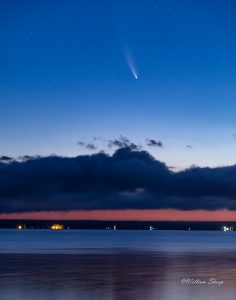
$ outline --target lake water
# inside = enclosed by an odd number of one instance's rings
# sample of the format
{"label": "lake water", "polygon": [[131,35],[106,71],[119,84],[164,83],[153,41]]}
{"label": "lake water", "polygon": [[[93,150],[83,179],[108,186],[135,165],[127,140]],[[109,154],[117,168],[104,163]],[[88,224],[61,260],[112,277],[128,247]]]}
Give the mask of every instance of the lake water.
{"label": "lake water", "polygon": [[84,300],[93,299],[104,300],[108,299],[121,300],[143,299],[148,300],[211,300],[216,299],[236,300],[236,232],[204,231],[155,231],[65,230],[61,231],[41,230],[0,230],[0,300]]}

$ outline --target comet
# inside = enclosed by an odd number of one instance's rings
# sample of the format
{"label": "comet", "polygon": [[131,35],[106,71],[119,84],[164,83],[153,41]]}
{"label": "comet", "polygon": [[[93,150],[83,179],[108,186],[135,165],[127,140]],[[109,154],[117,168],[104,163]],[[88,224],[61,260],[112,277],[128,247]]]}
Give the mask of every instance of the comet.
{"label": "comet", "polygon": [[132,73],[135,79],[138,79],[138,75],[134,72],[136,71],[132,71]]}
{"label": "comet", "polygon": [[132,57],[130,53],[126,48],[124,51],[127,64],[129,68],[131,73],[135,79],[138,79],[139,77],[136,67],[134,63],[133,57]]}
{"label": "comet", "polygon": [[135,79],[138,79],[138,76],[137,71],[132,60],[130,59],[131,60],[127,60],[128,65],[130,70],[132,74]]}

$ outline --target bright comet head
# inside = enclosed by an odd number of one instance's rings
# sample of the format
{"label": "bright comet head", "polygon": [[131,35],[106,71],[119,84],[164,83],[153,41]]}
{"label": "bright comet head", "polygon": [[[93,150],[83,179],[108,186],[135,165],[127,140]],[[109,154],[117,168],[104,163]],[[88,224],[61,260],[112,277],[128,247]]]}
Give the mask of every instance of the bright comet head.
{"label": "bright comet head", "polygon": [[134,63],[133,58],[130,53],[128,49],[126,49],[124,50],[127,63],[130,70],[135,79],[139,79],[138,78],[137,70]]}

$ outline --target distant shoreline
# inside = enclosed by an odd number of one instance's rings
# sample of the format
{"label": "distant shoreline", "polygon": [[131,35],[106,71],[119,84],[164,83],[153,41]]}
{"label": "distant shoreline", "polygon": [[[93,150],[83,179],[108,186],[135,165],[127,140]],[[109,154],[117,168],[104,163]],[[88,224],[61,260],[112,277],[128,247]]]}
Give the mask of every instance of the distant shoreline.
{"label": "distant shoreline", "polygon": [[113,230],[115,225],[115,230],[181,230],[211,230],[216,231],[221,230],[223,226],[231,226],[236,228],[236,221],[196,221],[111,221],[77,220],[0,220],[0,229],[12,229],[17,228],[20,224],[23,229],[50,229],[52,225],[56,223],[63,224],[65,229],[102,229]]}

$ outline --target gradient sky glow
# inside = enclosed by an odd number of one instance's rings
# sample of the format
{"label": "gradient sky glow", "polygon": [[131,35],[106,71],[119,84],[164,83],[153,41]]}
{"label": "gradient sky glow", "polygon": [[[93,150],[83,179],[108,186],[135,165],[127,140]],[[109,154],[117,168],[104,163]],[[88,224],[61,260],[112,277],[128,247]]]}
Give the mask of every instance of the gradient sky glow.
{"label": "gradient sky glow", "polygon": [[[107,140],[116,138],[121,134],[128,137],[131,141],[142,145],[157,159],[178,170],[194,165],[215,167],[235,164],[236,136],[236,21],[235,17],[236,1],[208,0],[149,0],[145,1],[91,0],[63,0],[58,2],[43,0],[29,1],[3,0],[0,4],[0,137],[1,141],[0,154],[12,157],[27,155],[52,155],[72,156],[95,153],[93,151],[79,147],[77,141],[94,142],[94,137],[100,137],[96,142],[97,150],[111,151],[107,146]],[[147,147],[145,140],[152,138],[163,143],[163,147]]]}
{"label": "gradient sky glow", "polygon": [[[13,156],[29,154],[49,154],[54,153],[71,156],[79,154],[81,150],[75,143],[81,138],[90,139],[94,136],[109,138],[122,134],[137,142],[141,142],[148,137],[160,139],[165,145],[164,151],[152,151],[154,155],[168,164],[182,168],[192,164],[213,166],[233,164],[236,142],[233,135],[236,131],[236,81],[235,70],[236,64],[235,15],[236,1],[173,1],[118,1],[61,1],[56,5],[51,1],[13,1],[1,1],[0,8],[1,19],[0,80],[0,96],[1,100],[0,123],[1,154]],[[126,59],[125,48],[129,51],[140,77],[136,81],[130,71]],[[192,150],[188,149],[185,145],[192,145]]]}
{"label": "gradient sky glow", "polygon": [[185,211],[170,209],[164,209],[160,210],[120,210],[116,211],[108,210],[78,211],[60,212],[42,212],[20,213],[4,214],[0,214],[0,219],[23,219],[58,220],[127,220],[131,220],[135,221],[139,220],[143,221],[147,220],[152,221],[181,221],[185,220],[198,221],[234,221],[236,218],[236,212],[227,210],[207,211],[203,210],[189,211]]}

